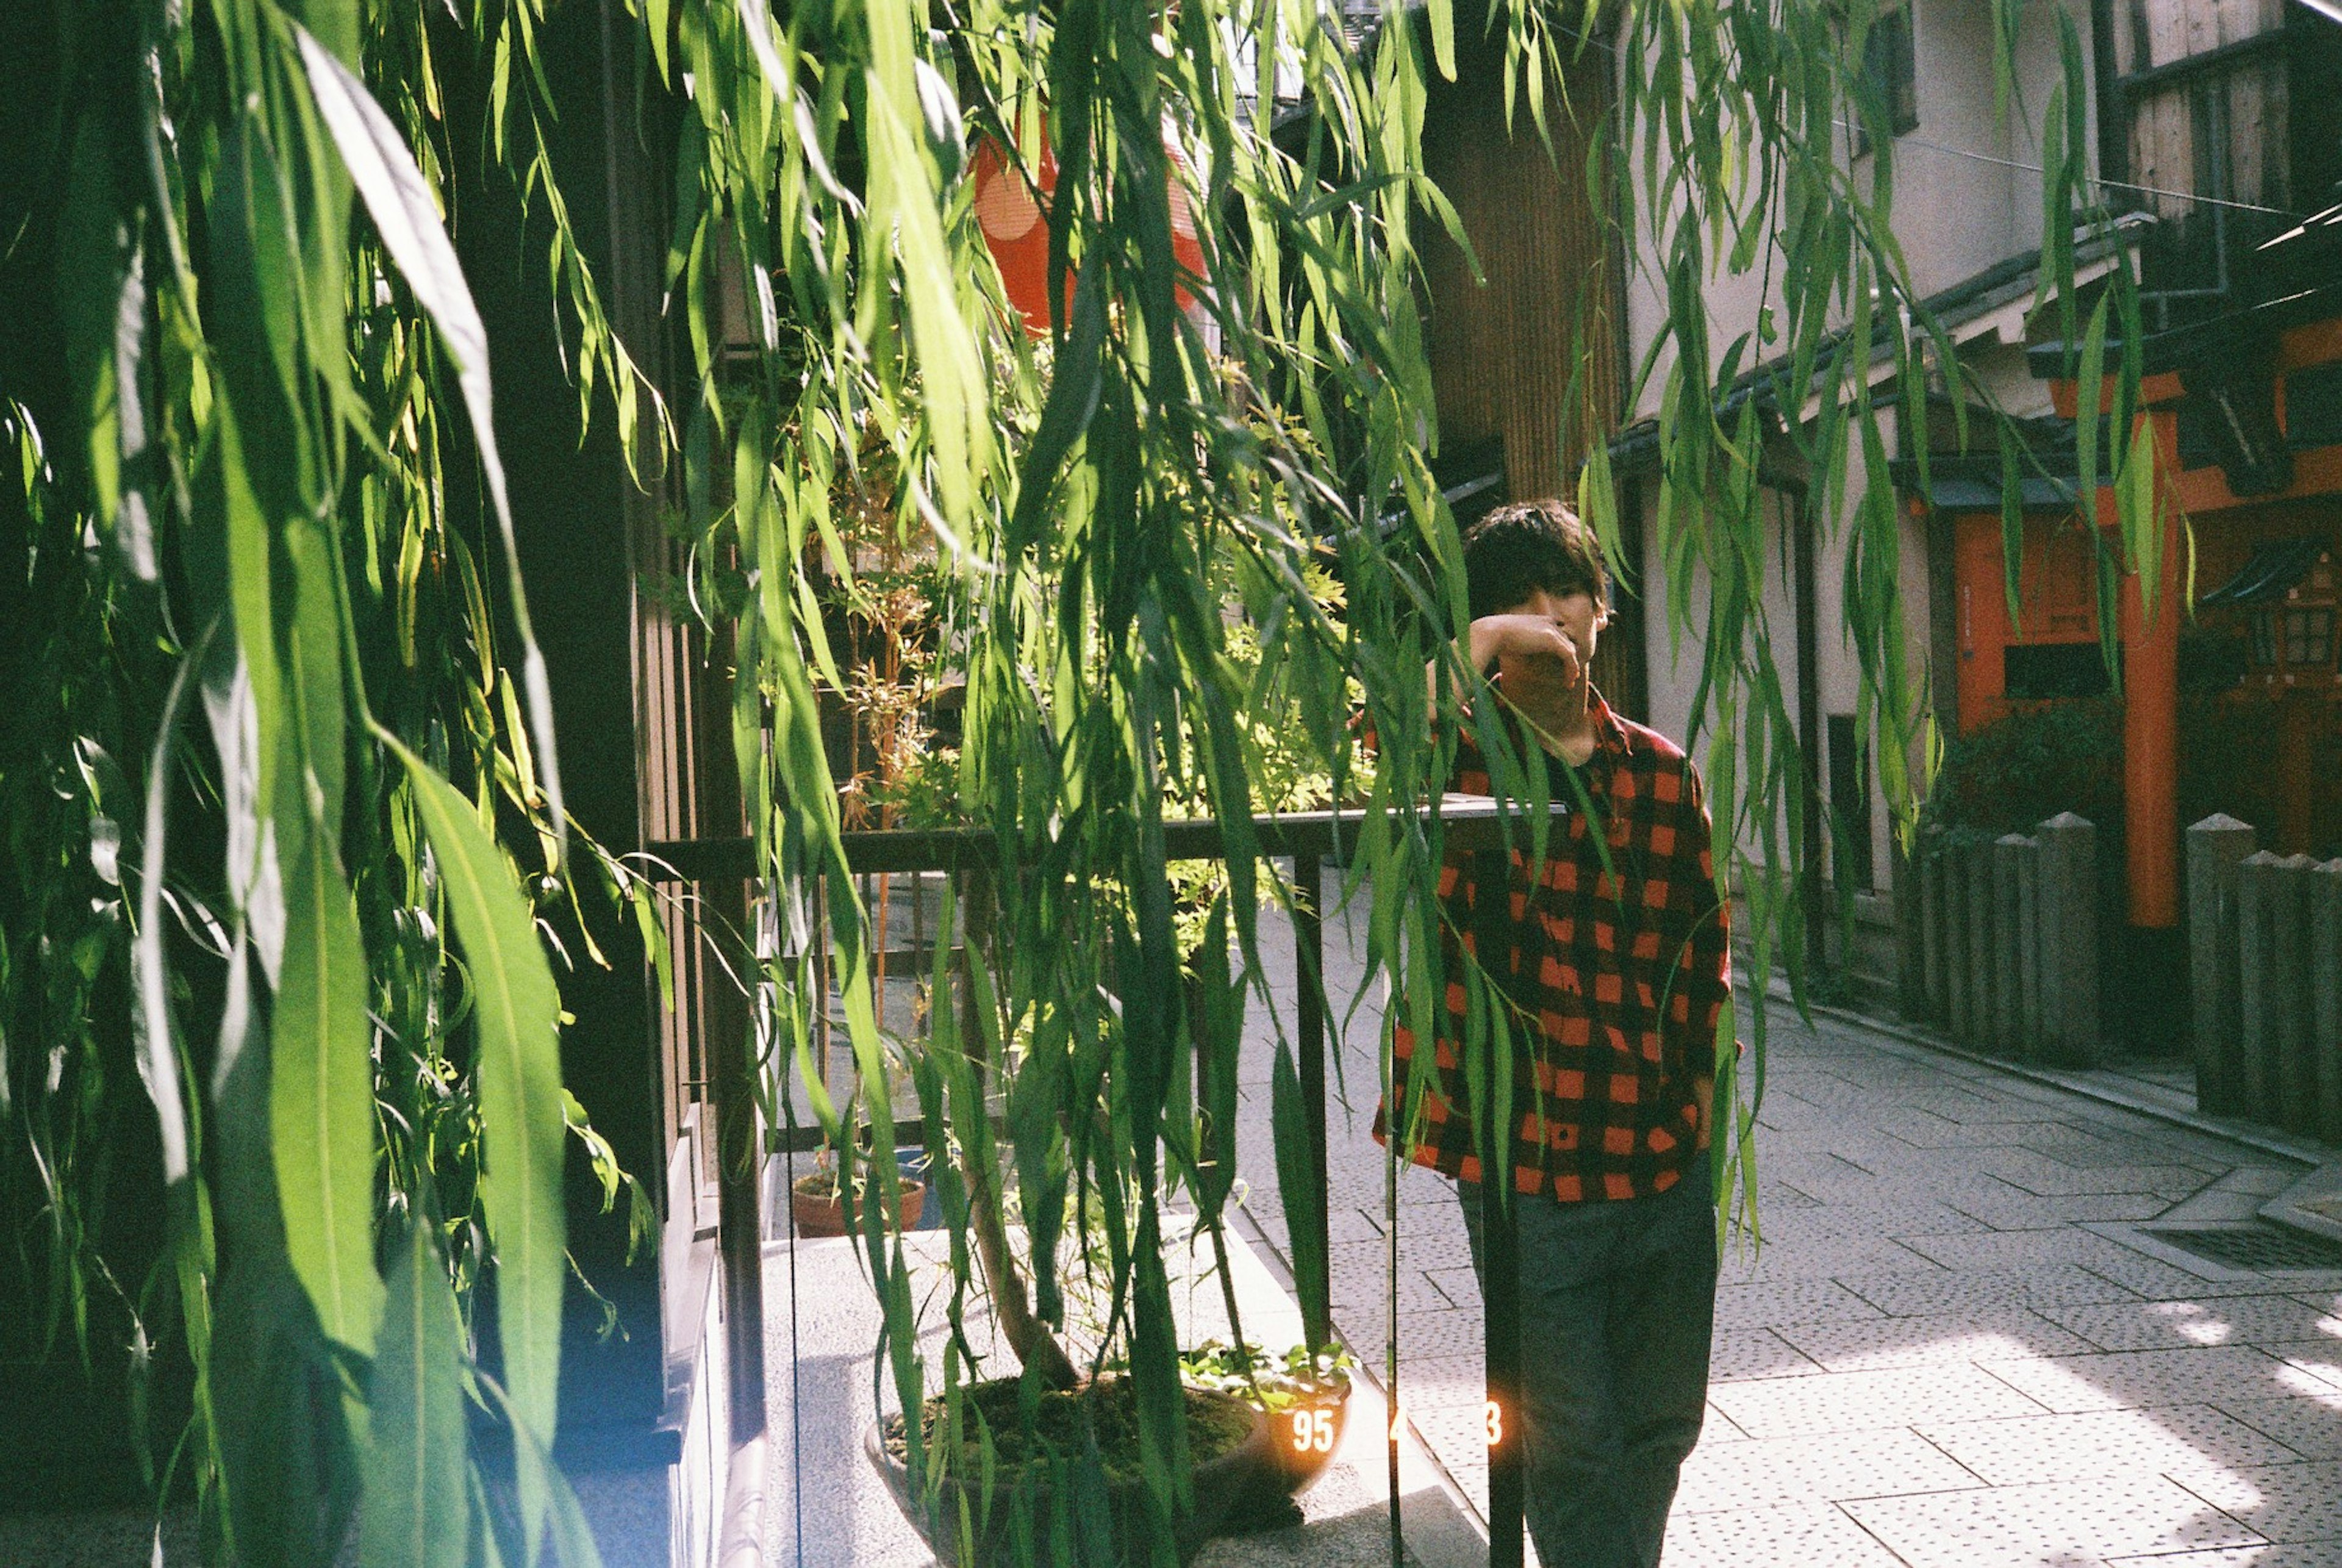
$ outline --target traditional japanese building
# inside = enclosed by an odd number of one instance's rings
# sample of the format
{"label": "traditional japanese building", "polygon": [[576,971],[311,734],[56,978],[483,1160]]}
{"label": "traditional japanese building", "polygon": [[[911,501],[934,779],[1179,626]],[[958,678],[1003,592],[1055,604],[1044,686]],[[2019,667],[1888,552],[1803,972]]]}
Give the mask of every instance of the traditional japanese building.
{"label": "traditional japanese building", "polygon": [[2097,560],[2118,559],[2110,479],[2121,432],[2107,429],[2087,505],[2077,493],[2075,344],[2037,342],[2032,368],[2048,385],[2057,418],[2037,422],[2024,465],[2024,555],[2017,617],[2007,614],[2000,482],[1978,483],[1977,457],[1940,453],[1913,505],[1949,521],[1955,627],[1935,663],[1954,729],[1968,733],[2020,707],[2116,690],[2097,645],[2109,598],[2120,652],[2125,918],[2147,951],[2169,944],[2181,921],[2180,831],[2194,814],[2215,808],[2251,822],[2279,853],[2342,854],[2342,675],[2337,669],[2335,557],[2342,551],[2342,205],[2341,23],[2325,9],[2296,3],[2212,7],[2169,0],[2123,0],[2098,7],[2100,159],[2107,190],[2134,214],[2143,412],[2157,441],[2162,539],[2153,595],[2127,571],[2116,594],[2101,599]]}

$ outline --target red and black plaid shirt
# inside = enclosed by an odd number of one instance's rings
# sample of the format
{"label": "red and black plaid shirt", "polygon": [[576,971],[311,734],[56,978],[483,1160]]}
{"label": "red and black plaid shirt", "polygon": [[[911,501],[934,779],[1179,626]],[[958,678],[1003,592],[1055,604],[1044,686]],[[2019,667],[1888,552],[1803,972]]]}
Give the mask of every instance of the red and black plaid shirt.
{"label": "red and black plaid shirt", "polygon": [[[1695,1080],[1712,1077],[1716,1024],[1730,991],[1728,916],[1716,892],[1709,822],[1697,772],[1681,749],[1652,730],[1616,717],[1597,693],[1590,696],[1597,747],[1579,774],[1606,834],[1613,880],[1590,840],[1588,814],[1576,809],[1552,830],[1541,874],[1533,882],[1526,850],[1513,852],[1509,907],[1513,938],[1496,970],[1512,999],[1536,1026],[1515,1036],[1512,1104],[1520,1118],[1509,1140],[1515,1190],[1566,1202],[1650,1196],[1674,1186],[1698,1152]],[[1412,1159],[1454,1178],[1481,1180],[1461,1056],[1466,1006],[1457,949],[1479,950],[1472,933],[1477,892],[1469,854],[1451,853],[1441,874],[1444,1005],[1429,1091],[1411,1108],[1405,1095],[1416,1038],[1403,1024],[1393,1027],[1398,1121],[1419,1109]],[[1453,793],[1491,794],[1486,763],[1467,733],[1460,745]],[[1388,1104],[1376,1116],[1375,1137],[1385,1138]],[[1557,802],[1576,798],[1557,777],[1552,792]]]}

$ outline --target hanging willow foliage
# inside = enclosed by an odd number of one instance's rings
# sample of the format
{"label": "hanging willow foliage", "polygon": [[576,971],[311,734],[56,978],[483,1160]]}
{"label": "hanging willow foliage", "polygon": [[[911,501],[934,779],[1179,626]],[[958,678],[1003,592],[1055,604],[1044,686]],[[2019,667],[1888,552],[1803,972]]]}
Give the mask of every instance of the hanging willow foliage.
{"label": "hanging willow foliage", "polygon": [[[762,699],[739,727],[769,884],[794,913],[771,973],[818,1116],[847,1157],[869,1118],[866,1267],[886,1307],[895,1395],[915,1411],[927,1387],[900,1247],[881,1233],[895,1174],[864,912],[836,890],[826,906],[865,1104],[832,1104],[806,1053],[814,879],[847,885],[816,700],[832,663],[802,567],[821,553],[846,576],[826,508],[866,423],[891,445],[906,531],[933,531],[968,583],[963,800],[998,841],[991,968],[966,978],[982,1002],[915,1058],[930,1148],[962,1147],[967,1192],[949,1185],[958,1293],[983,1283],[1031,1375],[1066,1380],[1060,1232],[1106,1264],[1110,1313],[1089,1371],[1116,1344],[1137,1379],[1153,1505],[1166,1516],[1185,1506],[1160,1209],[1182,1189],[1214,1237],[1227,1186],[1212,1164],[1206,1083],[1229,1081],[1245,993],[1268,997],[1256,935],[1244,709],[1267,691],[1298,694],[1325,766],[1374,806],[1355,864],[1372,896],[1369,959],[1426,1032],[1436,1000],[1437,823],[1420,814],[1447,774],[1455,714],[1428,714],[1421,674],[1463,622],[1455,531],[1428,474],[1436,439],[1416,285],[1417,225],[1455,223],[1419,156],[1428,74],[1453,75],[1456,18],[1443,1],[1365,18],[1269,0],[1176,6],[802,9],[677,7],[673,72],[692,92],[706,147],[681,273],[691,281],[721,243],[768,295],[766,383],[732,405],[702,328],[703,415],[731,436],[734,494],[695,521],[756,564],[742,673]],[[1749,909],[1748,1061],[1737,1070],[1729,1014],[1717,1054],[1731,1115],[1716,1149],[1752,1223],[1765,991],[1778,958],[1801,1001],[1807,968],[1797,850],[1813,798],[1764,604],[1772,537],[1761,492],[1793,476],[1827,520],[1847,515],[1847,625],[1890,805],[1908,831],[1928,743],[1898,597],[1900,527],[1876,416],[1883,386],[1921,409],[1932,379],[1974,400],[1947,335],[1916,299],[1891,226],[1892,143],[1862,60],[1867,7],[1790,4],[1623,5],[1598,45],[1547,7],[1498,7],[1516,101],[1537,132],[1586,108],[1556,95],[1566,62],[1588,46],[1616,50],[1621,93],[1586,175],[1592,200],[1661,291],[1667,320],[1636,380],[1661,385],[1658,547],[1670,634],[1696,634],[1703,665],[1694,714],[1713,794],[1736,843],[1721,878]],[[969,139],[985,137],[1046,198],[1053,321],[1043,357],[997,295],[970,203]],[[1205,962],[1184,984],[1166,894],[1162,822],[1173,782],[1226,825],[1236,973]],[[2084,88],[2069,20],[2063,84],[2048,105],[2046,295],[2070,303]],[[964,1245],[998,1166],[986,1096],[1005,1075],[1004,1129],[1029,1243],[1020,1270]],[[1710,342],[1709,285],[1762,268],[1767,322],[1728,344]],[[2135,444],[2120,494],[2129,553],[2152,556],[2152,456]],[[1616,558],[1625,556],[1606,458],[1597,446],[1577,496]],[[1488,729],[1501,788],[1542,804],[1545,766]],[[1338,557],[1347,617],[1331,622],[1303,589],[1303,565],[1322,549]],[[1232,615],[1257,626],[1265,656],[1252,687],[1231,679],[1223,638]],[[1512,1034],[1475,974],[1473,1014],[1501,1084]],[[1204,280],[1168,266],[1176,208],[1195,214]],[[1382,747],[1369,764],[1354,751],[1344,681],[1356,680]],[[1256,399],[1296,414],[1312,440],[1295,448],[1244,416]],[[1280,1137],[1300,1137],[1288,1052],[1278,1045]],[[1852,124],[1879,149],[1858,181],[1844,156]],[[1206,564],[1235,563],[1236,603],[1213,597]],[[1273,63],[1290,67],[1296,102],[1258,91]],[[1179,481],[1194,474],[1212,504],[1195,516]],[[942,1371],[956,1430],[956,1338]],[[1996,33],[2005,93],[2012,9]],[[2094,345],[2079,369],[2096,406]]]}
{"label": "hanging willow foliage", "polygon": [[[550,205],[584,381],[618,387],[629,420],[636,386],[544,176],[548,108],[534,74],[532,6],[482,4],[456,35],[415,5],[219,4],[58,4],[38,20],[62,90],[19,155],[41,195],[10,236],[18,267],[43,261],[61,341],[5,367],[13,554],[27,611],[10,629],[33,715],[2,763],[15,882],[0,957],[8,1208],[50,1347],[86,1339],[95,1295],[131,1325],[133,1399],[144,1420],[155,1368],[184,1356],[195,1373],[192,1427],[140,1433],[157,1497],[193,1473],[209,1555],[255,1563],[331,1560],[362,1494],[368,1561],[452,1562],[552,1531],[569,1562],[594,1555],[565,1488],[550,1468],[566,1262],[561,1173],[570,1126],[559,1070],[556,975],[537,926],[576,898],[544,878],[625,897],[640,891],[599,846],[567,844],[545,674],[516,567],[483,326],[443,222],[449,165],[490,151],[449,142],[434,49],[477,49],[490,64],[495,160]],[[143,1280],[97,1246],[109,1155],[158,1160],[168,1230]],[[518,1537],[492,1519],[467,1437],[467,1403],[509,1427],[517,1458]],[[475,1358],[474,1284],[495,1278],[495,1374]],[[445,496],[485,492],[485,534],[456,524]],[[150,1100],[151,1143],[127,1110]]]}
{"label": "hanging willow foliage", "polygon": [[[636,895],[620,864],[568,830],[493,424],[485,335],[447,236],[448,169],[473,158],[512,179],[548,220],[580,399],[663,422],[569,234],[536,39],[547,0],[55,0],[45,10],[53,64],[73,88],[26,154],[41,191],[10,244],[43,246],[59,329],[38,363],[5,365],[11,635],[25,717],[0,761],[12,889],[0,929],[0,1132],[13,1220],[50,1343],[86,1334],[94,1292],[135,1323],[139,1364],[166,1341],[195,1375],[189,1430],[154,1434],[156,1492],[195,1475],[220,1560],[323,1562],[362,1503],[366,1560],[440,1563],[492,1553],[534,1562],[549,1523],[565,1562],[593,1546],[548,1462],[558,1379],[563,1100],[556,981],[535,903]],[[912,1054],[932,1149],[959,1146],[974,1188],[943,1178],[952,1212],[954,1312],[985,1253],[995,1303],[1035,1290],[1018,1346],[1037,1377],[1126,1353],[1138,1393],[1150,1509],[1183,1512],[1166,1203],[1184,1196],[1215,1238],[1232,1188],[1234,1053],[1247,997],[1269,1006],[1249,826],[1255,802],[1246,712],[1306,714],[1307,746],[1373,810],[1354,857],[1370,961],[1420,1033],[1437,996],[1439,794],[1466,684],[1460,546],[1428,466],[1438,443],[1418,297],[1418,237],[1456,225],[1420,142],[1429,84],[1478,16],[1426,5],[1345,15],[1305,0],[806,5],[629,0],[643,90],[686,102],[670,278],[696,379],[675,395],[687,508],[710,560],[745,571],[735,710],[745,794],[780,940],[763,956],[784,1044],[811,1087],[821,920],[834,957],[859,1081],[872,1091],[815,1101],[834,1143],[868,1164],[865,1259],[886,1320],[889,1370],[902,1408],[918,1410],[934,1371],[919,1356],[906,1263],[876,1217],[894,1210],[886,1046],[872,1009],[871,932],[851,884],[816,691],[840,685],[812,574],[851,574],[829,508],[868,432],[888,454],[904,530],[938,540],[956,577],[968,691],[961,796],[999,849],[991,897],[970,902],[966,1004]],[[1673,635],[1703,660],[1696,708],[1711,798],[1738,846],[1718,866],[1750,914],[1750,1050],[1716,1158],[1753,1196],[1765,994],[1777,954],[1802,993],[1797,858],[1811,798],[1767,617],[1761,490],[1787,462],[1827,519],[1846,515],[1847,629],[1862,666],[1861,721],[1907,825],[1928,751],[1897,595],[1899,530],[1876,418],[1879,387],[1921,406],[1931,375],[1970,402],[1952,345],[1914,298],[1891,223],[1892,147],[1862,59],[1867,0],[1624,3],[1588,30],[1581,14],[1506,0],[1507,103],[1540,135],[1564,116],[1601,115],[1583,177],[1622,255],[1660,284],[1658,573]],[[1052,329],[1044,344],[1010,310],[973,214],[970,144],[983,139],[1046,196]],[[145,1279],[123,1280],[97,1248],[93,1218],[126,1104],[151,1103],[168,1243]],[[2085,89],[2071,21],[2047,112],[2044,290],[2072,317]],[[1165,869],[1167,801],[1200,802],[1227,826],[1229,888],[1204,955],[1182,954]],[[2136,305],[2120,268],[2079,336],[2084,464],[2137,407]],[[2153,584],[2162,535],[2150,442],[2117,442],[2122,564]],[[1069,1233],[1105,1261],[1105,1341],[1070,1348],[1057,1248]],[[466,1437],[467,1404],[507,1423],[517,1456],[517,1520],[499,1523]],[[490,103],[486,145],[455,145],[441,102],[442,51],[474,50]],[[1706,291],[1761,272],[1769,324],[1713,343]],[[746,362],[721,340],[718,275],[746,279],[755,341]],[[1624,558],[1607,460],[1597,444],[1576,498]],[[1543,758],[1480,735],[1504,789],[1546,798]],[[1613,51],[1614,105],[1572,105],[1564,64]],[[992,1257],[1004,1155],[1029,1239],[1022,1261]],[[474,1354],[473,1284],[495,1278],[495,1378]],[[1466,977],[1499,1081],[1513,1046],[1477,971]],[[1189,215],[1204,265],[1172,265],[1176,213]],[[1330,557],[1344,587],[1330,617],[1307,569]],[[2017,0],[1996,0],[2006,97]],[[451,521],[445,495],[485,494],[484,527]],[[1277,1117],[1290,1138],[1296,1103],[1279,1044]],[[1230,661],[1228,628],[1248,622],[1249,673]],[[1843,122],[1877,149],[1850,175]]]}

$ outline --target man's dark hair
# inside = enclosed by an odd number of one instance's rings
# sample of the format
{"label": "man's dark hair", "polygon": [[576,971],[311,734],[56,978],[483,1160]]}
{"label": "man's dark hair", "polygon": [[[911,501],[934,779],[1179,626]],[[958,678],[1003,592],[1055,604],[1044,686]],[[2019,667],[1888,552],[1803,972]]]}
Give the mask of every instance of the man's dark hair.
{"label": "man's dark hair", "polygon": [[1556,499],[1542,499],[1508,504],[1494,509],[1465,531],[1464,543],[1470,615],[1475,620],[1513,609],[1540,589],[1561,598],[1580,591],[1589,594],[1598,607],[1607,608],[1607,587],[1600,544],[1594,533],[1573,511]]}

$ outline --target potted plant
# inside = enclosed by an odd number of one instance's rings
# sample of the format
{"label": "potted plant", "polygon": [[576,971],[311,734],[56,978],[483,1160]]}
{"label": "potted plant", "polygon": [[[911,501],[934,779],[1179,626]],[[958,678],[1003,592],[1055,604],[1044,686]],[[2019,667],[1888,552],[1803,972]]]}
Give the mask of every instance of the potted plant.
{"label": "potted plant", "polygon": [[[1034,1390],[1028,1411],[1024,1379],[996,1379],[960,1391],[956,1414],[949,1391],[923,1404],[922,1435],[930,1456],[944,1456],[936,1487],[925,1491],[912,1479],[907,1423],[899,1413],[866,1430],[866,1450],[903,1511],[941,1562],[956,1568],[1052,1561],[1047,1543],[1079,1511],[1058,1504],[1089,1486],[1103,1499],[1106,1540],[1091,1542],[1082,1562],[1147,1563],[1161,1516],[1147,1487],[1136,1383],[1126,1374],[1092,1378],[1073,1390]],[[1194,1505],[1173,1513],[1170,1538],[1177,1561],[1186,1563],[1272,1464],[1270,1427],[1258,1408],[1232,1393],[1190,1384],[1184,1391],[1182,1413]]]}
{"label": "potted plant", "polygon": [[[954,1292],[979,1286],[1021,1375],[959,1378],[948,1351],[945,1395],[908,1397],[925,1378],[898,1378],[898,1413],[867,1430],[865,1449],[913,1523],[945,1561],[988,1562],[1078,1515],[1106,1521],[1109,1541],[1086,1544],[1084,1561],[1120,1561],[1133,1543],[1168,1539],[1184,1556],[1219,1524],[1226,1506],[1260,1494],[1247,1529],[1315,1476],[1333,1441],[1279,1461],[1271,1416],[1309,1397],[1313,1433],[1337,1434],[1344,1376],[1305,1391],[1304,1363],[1260,1361],[1257,1390],[1186,1380],[1174,1443],[1164,1443],[1164,1407],[1139,1396],[1149,1358],[1178,1386],[1177,1351],[1157,1333],[1148,1294],[1163,1291],[1159,1207],[1166,1191],[1186,1192],[1226,1273],[1220,1212],[1234,1174],[1234,1077],[1253,909],[1274,893],[1248,860],[1168,864],[1155,874],[1172,985],[1149,1004],[1136,1002],[1152,961],[1131,948],[1149,879],[1090,844],[1061,843],[1062,857],[1006,874],[964,871],[933,943],[934,968],[916,1041],[879,1027],[877,1061],[908,1074],[936,1159],[926,1186],[969,1264]],[[1007,812],[970,784],[998,736],[1000,694],[966,668],[971,648],[937,611],[953,594],[912,582],[936,552],[863,540],[872,514],[839,494],[832,505],[864,581],[835,591],[851,604],[837,637],[882,654],[847,684],[846,708],[871,744],[834,756],[841,824],[912,832],[999,824]],[[1339,725],[1316,723],[1246,613],[1246,575],[1225,563],[1199,567],[1216,604],[1226,754],[1248,786],[1230,796],[1230,777],[1189,771],[1161,792],[1163,817],[1213,815],[1321,807],[1333,793],[1324,743]],[[1186,1064],[1156,1115],[1156,1147],[1140,1152],[1109,1143],[1135,1009]],[[836,1223],[837,1165],[851,1167],[847,1189],[885,1202],[886,1149],[847,1137],[852,1151],[798,1183],[797,1203],[825,1207],[800,1233]],[[1341,589],[1321,564],[1302,558],[1290,572],[1321,632],[1338,631]],[[973,759],[935,733],[932,694],[964,685],[972,692]],[[832,1135],[882,1122],[876,1094],[858,1118],[850,1104],[831,1109]],[[865,454],[854,493],[891,492],[881,454]],[[1185,519],[1206,536],[1200,490],[1180,488]],[[1181,747],[1203,750],[1201,712],[1176,725]],[[1044,909],[1028,890],[1055,882],[1061,902]],[[839,955],[871,939],[866,926],[831,944]],[[899,1410],[921,1411],[916,1432]]]}
{"label": "potted plant", "polygon": [[[854,1196],[856,1213],[868,1194],[868,1181],[856,1174],[841,1188],[836,1162],[824,1154],[814,1172],[797,1179],[792,1185],[792,1210],[796,1235],[806,1238],[836,1238],[849,1233],[853,1224],[846,1212],[846,1196]],[[926,1205],[927,1187],[921,1178],[926,1163],[924,1155],[905,1150],[897,1164],[903,1174],[896,1184],[896,1201],[886,1223],[890,1231],[909,1230],[919,1226]]]}
{"label": "potted plant", "polygon": [[1224,1527],[1258,1516],[1266,1523],[1289,1522],[1297,1516],[1284,1502],[1307,1490],[1323,1475],[1345,1433],[1355,1362],[1345,1349],[1312,1351],[1306,1343],[1296,1343],[1278,1356],[1256,1347],[1213,1339],[1195,1346],[1181,1357],[1182,1374],[1189,1386],[1226,1393],[1259,1409],[1266,1417],[1269,1440],[1263,1450],[1259,1481],[1224,1518]]}

